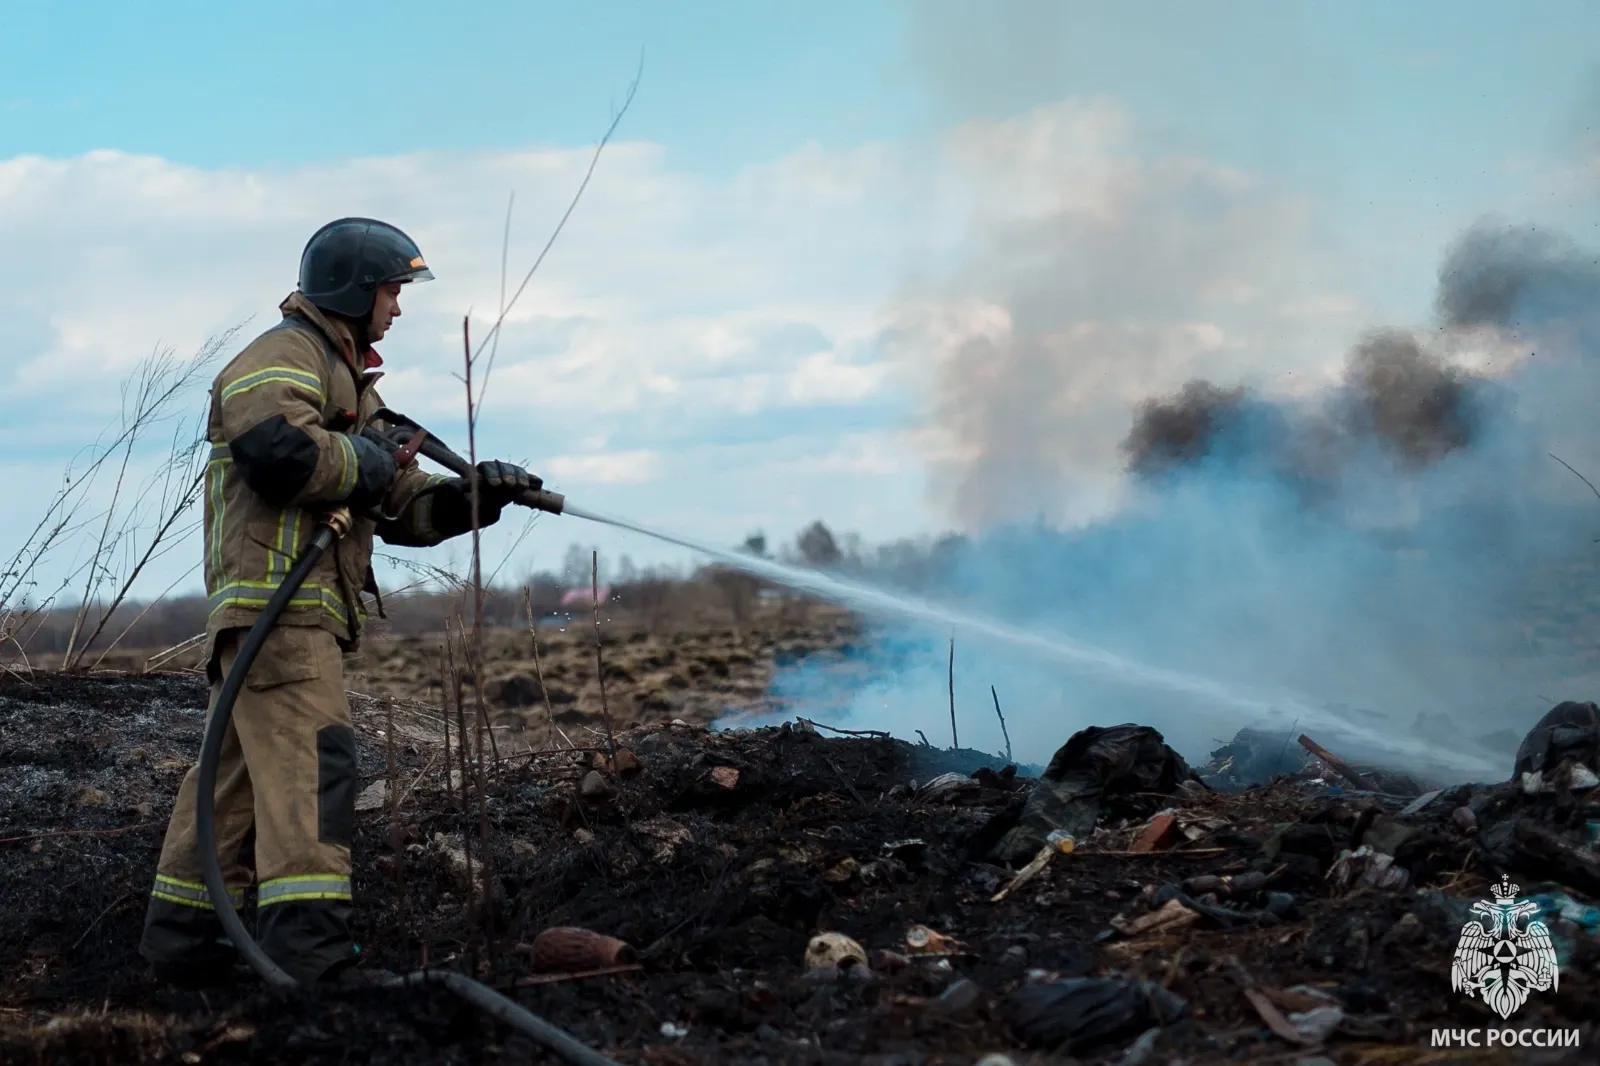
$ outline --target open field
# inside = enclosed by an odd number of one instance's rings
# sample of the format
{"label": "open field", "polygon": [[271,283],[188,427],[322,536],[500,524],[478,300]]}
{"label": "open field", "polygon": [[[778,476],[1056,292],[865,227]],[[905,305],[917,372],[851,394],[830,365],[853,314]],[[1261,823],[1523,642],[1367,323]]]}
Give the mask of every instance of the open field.
{"label": "open field", "polygon": [[[1341,788],[1320,763],[1264,787],[1105,781],[1104,804],[1076,850],[996,902],[1019,862],[995,851],[1055,784],[978,768],[982,758],[881,738],[832,737],[794,726],[723,733],[704,728],[723,714],[775,710],[763,693],[774,663],[804,656],[847,664],[854,622],[829,608],[758,611],[737,632],[715,616],[662,630],[617,616],[603,624],[607,703],[629,762],[607,763],[591,623],[542,628],[537,668],[527,630],[502,625],[489,635],[485,678],[502,758],[485,749],[483,800],[445,757],[438,701],[441,637],[381,636],[351,666],[365,783],[356,849],[359,936],[372,963],[404,972],[425,965],[463,968],[620,1062],[889,1065],[998,1063],[1410,1063],[1510,1061],[1429,1048],[1431,1028],[1504,1024],[1450,987],[1450,959],[1469,904],[1504,870],[1530,892],[1565,892],[1553,925],[1563,962],[1558,992],[1536,992],[1510,1025],[1581,1030],[1580,1057],[1591,1054],[1600,952],[1582,906],[1600,890],[1600,863],[1588,849],[1589,791],[1526,795],[1517,786],[1455,788],[1412,816],[1399,813],[1412,797]],[[197,993],[157,987],[133,951],[171,795],[199,747],[206,689],[194,673],[70,676],[41,672],[0,685],[0,1062],[102,1063],[502,1063],[557,1061],[443,992],[268,994],[252,975]],[[537,974],[525,946],[550,926],[580,926],[630,943],[638,969],[584,978]],[[808,943],[822,931],[848,935],[870,956],[867,966],[807,968]],[[1392,848],[1405,880],[1363,882],[1351,851]],[[1184,832],[1143,853],[1129,853],[1164,809]],[[922,925],[958,942],[928,958]],[[1214,878],[1244,874],[1236,892]]]}

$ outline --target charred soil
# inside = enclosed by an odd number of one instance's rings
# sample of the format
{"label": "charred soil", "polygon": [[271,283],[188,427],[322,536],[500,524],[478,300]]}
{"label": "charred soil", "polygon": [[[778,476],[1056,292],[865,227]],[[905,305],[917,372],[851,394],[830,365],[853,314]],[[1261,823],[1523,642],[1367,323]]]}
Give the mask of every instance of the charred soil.
{"label": "charred soil", "polygon": [[[971,1064],[990,1051],[1041,1062],[1055,1049],[1030,1044],[1011,997],[1055,975],[1154,981],[1188,1003],[1182,1024],[1146,1025],[1073,1050],[1079,1061],[1119,1062],[1142,1031],[1154,1030],[1155,1062],[1292,1062],[1304,1055],[1362,1064],[1455,1061],[1427,1048],[1429,1028],[1507,1024],[1450,988],[1451,961],[1466,906],[1524,854],[1500,848],[1508,867],[1485,858],[1452,811],[1473,802],[1486,818],[1512,804],[1555,834],[1581,824],[1568,806],[1557,823],[1510,792],[1449,797],[1402,819],[1404,801],[1282,782],[1230,795],[1188,786],[1169,796],[1133,795],[1108,800],[1096,834],[998,902],[991,899],[1015,874],[987,857],[1021,814],[1031,781],[982,770],[964,787],[928,788],[945,769],[924,749],[889,739],[832,737],[793,727],[718,733],[695,726],[643,725],[616,738],[635,757],[609,762],[603,750],[527,753],[488,763],[484,806],[446,774],[442,750],[418,708],[354,700],[368,785],[355,852],[360,941],[370,964],[404,972],[426,965],[461,967],[623,1063]],[[199,993],[156,985],[134,951],[170,798],[200,745],[206,690],[193,676],[42,676],[0,683],[0,1062],[105,1063],[441,1063],[546,1061],[541,1052],[441,991],[270,993],[250,976]],[[534,973],[526,945],[551,926],[580,926],[632,944],[639,970],[517,987]],[[1586,930],[1563,929],[1560,991],[1532,995],[1515,1025],[1581,1029],[1587,1055],[1597,1012],[1596,953]],[[1213,905],[1245,917],[1204,915],[1174,930],[1108,933],[1159,908],[1154,892],[1204,875],[1263,874],[1255,888]],[[1345,884],[1335,872],[1338,854],[1392,823],[1406,823],[1404,887]],[[1332,996],[1341,1020],[1320,1048],[1276,1036],[1243,987],[1270,990],[1291,1014],[1296,996]],[[807,944],[822,931],[841,932],[875,955],[869,966],[807,971]],[[1153,851],[1129,852],[1152,817],[1171,808],[1188,831]],[[942,954],[919,958],[918,925],[953,939]],[[1547,869],[1526,871],[1524,894],[1537,890]]]}

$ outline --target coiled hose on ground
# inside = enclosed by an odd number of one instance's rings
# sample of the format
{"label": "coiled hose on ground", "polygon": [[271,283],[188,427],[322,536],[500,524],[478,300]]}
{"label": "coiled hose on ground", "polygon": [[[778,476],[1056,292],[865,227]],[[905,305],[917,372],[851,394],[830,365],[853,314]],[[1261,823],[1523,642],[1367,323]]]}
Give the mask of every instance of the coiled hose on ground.
{"label": "coiled hose on ground", "polygon": [[[205,882],[223,928],[249,965],[271,986],[296,987],[297,981],[272,961],[245,928],[230,900],[215,848],[215,785],[221,747],[231,718],[231,712],[251,666],[276,621],[319,559],[349,529],[349,512],[340,511],[317,525],[311,540],[243,640],[212,709],[200,754],[196,817],[199,854]],[[486,985],[455,971],[424,970],[397,977],[378,986],[395,989],[438,984],[575,1066],[620,1066],[613,1059],[601,1054]]]}

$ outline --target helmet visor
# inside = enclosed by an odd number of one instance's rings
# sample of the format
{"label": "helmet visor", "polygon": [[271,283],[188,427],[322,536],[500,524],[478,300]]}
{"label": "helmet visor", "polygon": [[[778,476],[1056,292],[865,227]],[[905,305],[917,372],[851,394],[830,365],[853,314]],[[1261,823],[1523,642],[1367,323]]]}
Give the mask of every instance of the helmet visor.
{"label": "helmet visor", "polygon": [[420,282],[432,280],[436,277],[427,266],[419,258],[413,261],[416,265],[407,268],[384,278],[382,283],[401,283]]}

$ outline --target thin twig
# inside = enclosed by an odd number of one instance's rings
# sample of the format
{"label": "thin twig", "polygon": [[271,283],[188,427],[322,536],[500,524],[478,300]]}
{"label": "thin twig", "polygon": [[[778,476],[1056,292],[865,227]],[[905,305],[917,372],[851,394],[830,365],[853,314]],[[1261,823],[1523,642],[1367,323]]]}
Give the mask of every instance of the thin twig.
{"label": "thin twig", "polygon": [[144,667],[145,673],[170,661],[185,651],[189,650],[206,639],[206,633],[202,632],[166,649],[147,659]]}
{"label": "thin twig", "polygon": [[608,751],[612,766],[615,766],[616,754],[615,732],[609,711],[605,685],[598,593],[598,551],[592,550],[592,595],[595,630],[595,653],[603,719],[605,723]]}
{"label": "thin twig", "polygon": [[[195,564],[181,576],[173,581],[160,595],[149,602],[139,612],[106,647],[89,667],[91,671],[97,668],[104,659],[145,616],[149,611],[163,601],[179,583],[189,578],[202,564]],[[98,627],[86,643],[85,647],[92,644],[99,631]]]}
{"label": "thin twig", "polygon": [[[417,773],[395,804],[396,813],[421,780],[433,767],[440,757],[440,753],[435,752],[423,769]],[[447,777],[449,768],[448,761],[448,751],[445,755]]]}
{"label": "thin twig", "polygon": [[959,750],[959,744],[957,734],[957,724],[954,693],[954,648],[955,642],[953,634],[949,643],[949,665],[948,669],[949,699],[949,707],[952,736],[952,750]]}
{"label": "thin twig", "polygon": [[[570,748],[577,747],[555,721],[553,706],[544,678],[535,621],[532,608],[531,589],[524,587],[525,608],[527,613],[533,659],[542,697],[546,707],[551,731],[560,735]],[[547,735],[547,743],[554,744],[553,738]]]}
{"label": "thin twig", "polygon": [[68,948],[69,952],[74,951],[113,909],[122,903],[134,897],[132,893],[126,893],[116,898],[101,911],[73,944]]}
{"label": "thin twig", "polygon": [[[506,313],[506,291],[511,224],[515,195],[514,189],[509,195],[502,237],[502,252],[500,268],[500,287],[496,323],[502,321]],[[484,381],[485,396],[488,377],[497,356],[502,331],[497,328],[491,332],[489,355],[485,368]],[[469,434],[476,430],[476,415],[468,425]]]}
{"label": "thin twig", "polygon": [[[509,301],[505,303],[488,337],[480,343],[477,355],[482,353],[483,347],[497,336],[507,316],[514,307],[534,275],[539,268],[575,210],[594,173],[600,158],[634,99],[642,75],[643,57],[641,52],[639,68],[628,90],[624,101],[595,149],[585,175],[568,206],[543,248]],[[493,367],[493,356],[485,367],[484,379],[486,384]]]}
{"label": "thin twig", "polygon": [[163,823],[148,822],[111,829],[79,829],[47,831],[4,838],[0,838],[0,844],[23,842],[55,837],[74,836],[112,836],[144,829],[161,828]]}
{"label": "thin twig", "polygon": [[[468,459],[470,466],[470,494],[472,555],[471,576],[474,614],[471,640],[466,654],[472,670],[475,709],[478,720],[478,738],[481,744],[483,730],[488,724],[483,689],[483,645],[482,632],[484,591],[481,562],[481,532],[480,513],[483,497],[482,479],[476,458],[475,431],[476,410],[472,381],[473,359],[470,342],[470,315],[463,318],[464,383],[466,398],[468,430]],[[498,747],[491,728],[489,738],[498,770],[500,762]]]}
{"label": "thin twig", "polygon": [[837,776],[860,806],[867,807],[867,802],[855,786],[830,759],[823,755],[823,761]]}
{"label": "thin twig", "polygon": [[390,836],[390,846],[395,860],[394,873],[397,889],[403,893],[404,889],[403,862],[404,852],[399,817],[398,795],[396,788],[396,759],[394,736],[393,703],[385,701],[386,774],[385,781],[385,793],[388,809]]}
{"label": "thin twig", "polygon": [[991,685],[991,693],[995,709],[1002,731],[1006,747],[1006,763],[1013,763],[1011,744],[1004,717],[1002,713],[995,686]]}
{"label": "thin twig", "polygon": [[1564,460],[1552,453],[1546,453],[1553,459],[1565,467],[1581,480],[1587,486],[1588,486],[1598,499],[1600,499],[1600,490],[1587,478]]}
{"label": "thin twig", "polygon": [[846,736],[867,737],[882,739],[888,738],[892,735],[888,732],[877,730],[851,730],[835,727],[797,716],[796,720],[805,724],[834,733]]}
{"label": "thin twig", "polygon": [[542,974],[518,978],[515,983],[518,988],[539,986],[596,977],[618,975],[641,971],[644,965],[638,963],[632,963],[572,972]]}

